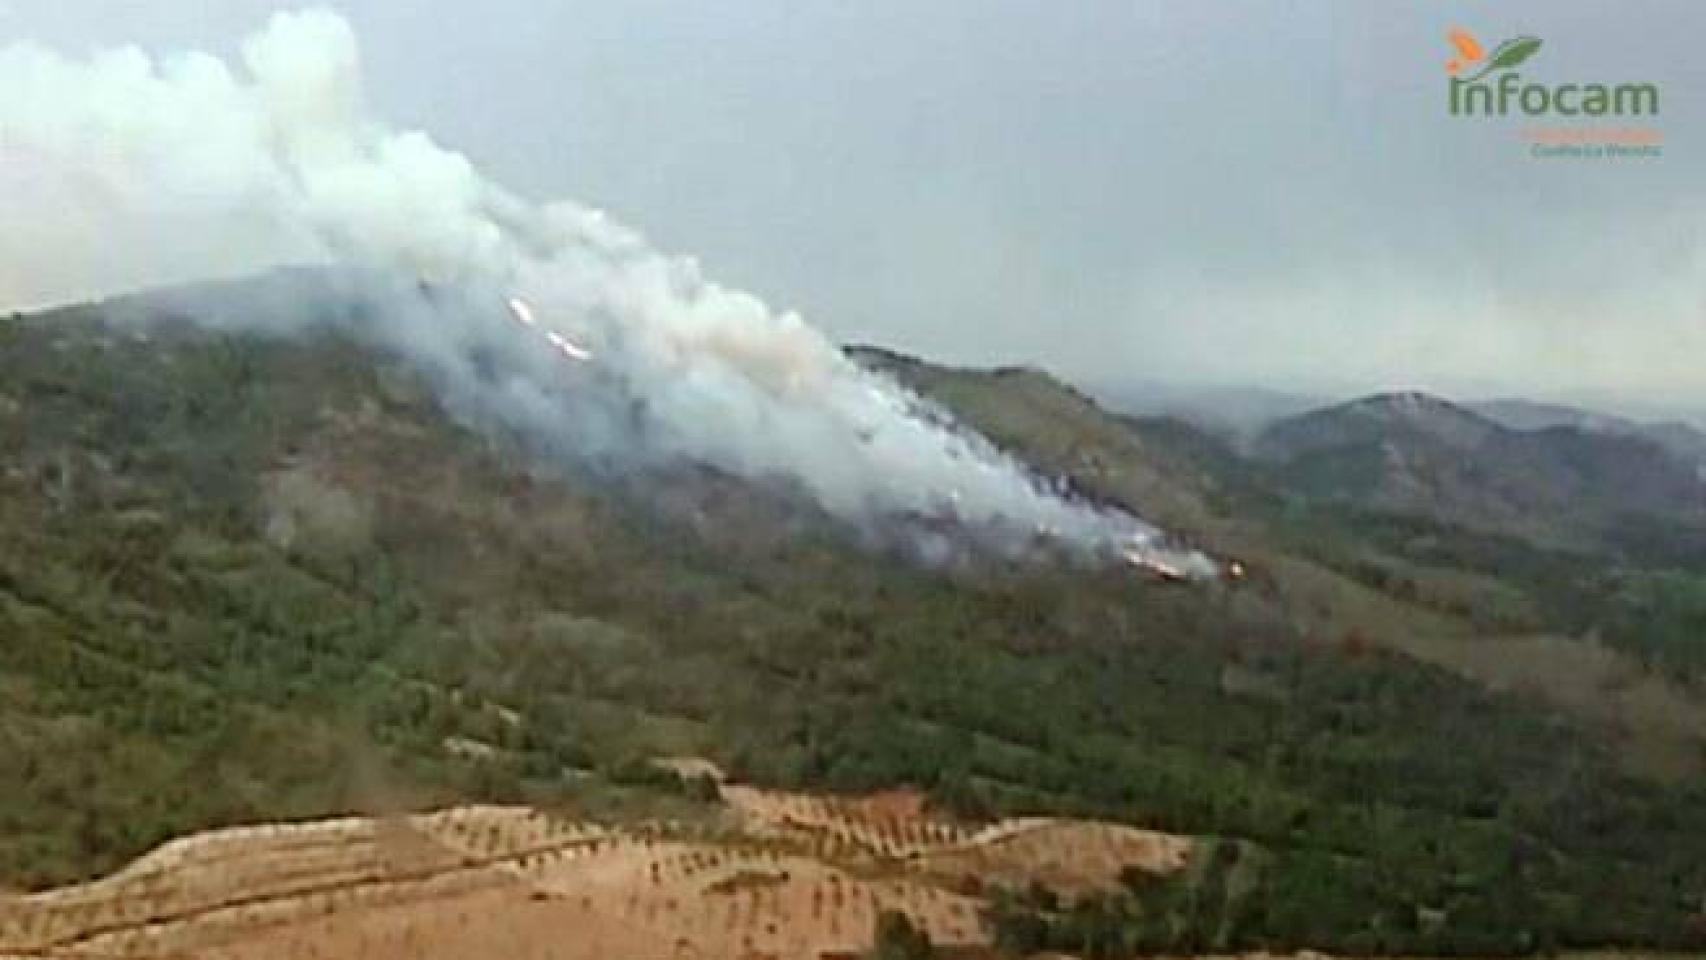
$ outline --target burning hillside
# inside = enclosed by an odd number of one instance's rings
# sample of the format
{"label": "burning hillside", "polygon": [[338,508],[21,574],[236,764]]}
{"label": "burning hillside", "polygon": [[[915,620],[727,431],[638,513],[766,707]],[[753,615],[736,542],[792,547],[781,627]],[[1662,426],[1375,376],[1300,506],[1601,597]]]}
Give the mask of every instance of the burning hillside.
{"label": "burning hillside", "polygon": [[[748,479],[787,478],[840,519],[857,524],[892,515],[941,517],[1014,554],[1040,536],[1093,559],[1137,558],[1143,564],[1206,576],[1214,565],[1198,555],[1166,548],[1158,530],[1134,515],[1075,500],[896,383],[859,367],[801,318],[704,277],[694,259],[665,255],[600,211],[574,202],[534,206],[486,179],[468,160],[418,132],[400,132],[365,114],[357,43],[348,23],[328,11],[280,14],[244,44],[240,67],[199,52],[155,58],[131,48],[78,60],[26,43],[0,51],[0,82],[22,94],[0,106],[0,135],[44,189],[4,194],[8,223],[27,225],[30,249],[5,251],[22,282],[5,294],[14,302],[84,297],[142,284],[299,264],[335,265],[364,308],[339,314],[358,338],[395,350],[426,371],[448,405],[467,419],[502,424],[554,455],[622,468],[681,460],[704,463]],[[550,361],[594,362],[623,397],[592,397]],[[252,307],[219,321],[279,333],[278,312]],[[75,203],[40,200],[70,191]],[[129,246],[120,240],[171,237]]]}

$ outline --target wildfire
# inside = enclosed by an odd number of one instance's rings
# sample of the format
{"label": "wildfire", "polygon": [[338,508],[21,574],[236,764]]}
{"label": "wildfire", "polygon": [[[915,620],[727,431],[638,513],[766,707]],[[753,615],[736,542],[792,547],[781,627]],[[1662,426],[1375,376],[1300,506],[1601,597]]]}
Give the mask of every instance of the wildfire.
{"label": "wildfire", "polygon": [[1132,566],[1149,572],[1166,581],[1184,581],[1190,579],[1184,570],[1164,560],[1146,555],[1133,547],[1122,552],[1123,558]]}
{"label": "wildfire", "polygon": [[[1223,563],[1210,561],[1207,571],[1197,568],[1194,562],[1179,562],[1147,552],[1134,545],[1121,550],[1120,556],[1131,567],[1163,582],[1186,582],[1202,579],[1216,579],[1222,576],[1234,582],[1243,581],[1249,571],[1241,561],[1228,558]],[[1202,560],[1208,559],[1199,555],[1196,559]]]}
{"label": "wildfire", "polygon": [[517,297],[509,297],[507,303],[514,317],[523,325],[541,333],[552,346],[569,358],[578,362],[590,361],[593,357],[592,353],[556,331],[542,327],[537,320],[531,307],[523,300]]}

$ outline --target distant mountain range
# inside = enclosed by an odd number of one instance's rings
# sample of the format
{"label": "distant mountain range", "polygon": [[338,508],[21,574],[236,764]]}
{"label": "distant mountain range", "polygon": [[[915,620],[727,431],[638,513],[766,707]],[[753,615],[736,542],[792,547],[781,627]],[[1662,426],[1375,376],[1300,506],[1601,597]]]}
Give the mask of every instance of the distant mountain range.
{"label": "distant mountain range", "polygon": [[1307,412],[1334,402],[1329,396],[1259,387],[1223,386],[1201,386],[1148,382],[1125,382],[1117,384],[1094,384],[1088,390],[1108,407],[1133,415],[1173,417],[1216,432],[1248,435],[1277,419]]}
{"label": "distant mountain range", "polygon": [[[1109,407],[1132,415],[1174,417],[1210,430],[1248,440],[1275,422],[1333,406],[1340,401],[1322,394],[1257,387],[1205,386],[1143,382],[1095,385],[1089,391]],[[1706,431],[1676,410],[1653,417],[1640,417],[1586,406],[1506,397],[1457,403],[1460,407],[1512,430],[1529,431],[1557,427],[1573,427],[1590,433],[1641,436],[1659,443],[1689,461],[1706,462]]]}
{"label": "distant mountain range", "polygon": [[1520,399],[1498,399],[1469,404],[1470,409],[1511,429],[1536,430],[1557,427],[1572,427],[1591,433],[1645,437],[1658,443],[1677,455],[1691,461],[1706,462],[1706,432],[1682,420],[1642,421],[1566,405],[1542,403]]}
{"label": "distant mountain range", "polygon": [[1663,517],[1692,526],[1706,521],[1705,436],[1682,424],[1648,425],[1571,408],[1512,401],[1468,407],[1420,392],[1381,394],[1274,421],[1251,439],[1250,453],[1277,470],[1287,488],[1306,496],[1348,502],[1383,510],[1426,515],[1439,521],[1515,534],[1550,543],[1599,542],[1619,525],[1634,519]]}

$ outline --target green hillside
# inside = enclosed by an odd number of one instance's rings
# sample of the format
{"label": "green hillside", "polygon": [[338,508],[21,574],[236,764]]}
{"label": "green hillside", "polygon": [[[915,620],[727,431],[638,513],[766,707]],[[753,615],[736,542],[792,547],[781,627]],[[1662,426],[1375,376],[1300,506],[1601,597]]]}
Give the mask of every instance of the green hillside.
{"label": "green hillside", "polygon": [[[456,426],[404,366],[330,335],[280,342],[166,326],[107,328],[93,306],[0,323],[0,784],[0,883],[31,888],[99,873],[173,834],[220,823],[479,798],[524,798],[620,818],[694,809],[681,787],[643,764],[649,755],[700,753],[757,782],[839,791],[912,783],[967,817],[1020,810],[1089,814],[1214,838],[1236,853],[1176,890],[1144,890],[1076,912],[1018,897],[1001,923],[1069,948],[1090,924],[1124,930],[1168,897],[1166,948],[1313,947],[1363,952],[1522,953],[1557,945],[1706,946],[1706,784],[1689,669],[1647,670],[1683,655],[1605,653],[1594,669],[1623,672],[1644,698],[1609,710],[1560,688],[1509,683],[1478,674],[1471,654],[1498,643],[1529,676],[1558,658],[1531,638],[1557,635],[1574,651],[1589,628],[1647,638],[1657,609],[1681,638],[1699,609],[1656,568],[1631,569],[1627,594],[1586,597],[1582,611],[1555,610],[1554,579],[1604,573],[1587,558],[1502,540],[1317,503],[1187,427],[1113,417],[1042,373],[955,371],[866,352],[1010,449],[1095,497],[1124,504],[1248,565],[1243,580],[1189,586],[1146,582],[1126,570],[984,564],[935,571],[868,549],[790,497],[694,467],[607,479],[525,459],[503,442]],[[1656,703],[1665,724],[1630,721]]]}

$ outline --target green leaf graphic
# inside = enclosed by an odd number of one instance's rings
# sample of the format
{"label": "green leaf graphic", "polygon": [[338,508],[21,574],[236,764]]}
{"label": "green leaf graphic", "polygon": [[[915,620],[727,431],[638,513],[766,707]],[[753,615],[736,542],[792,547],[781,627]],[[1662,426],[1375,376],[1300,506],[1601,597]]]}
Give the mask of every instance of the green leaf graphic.
{"label": "green leaf graphic", "polygon": [[1482,70],[1477,74],[1477,78],[1495,70],[1509,69],[1517,66],[1533,56],[1542,47],[1542,41],[1534,37],[1519,37],[1502,42],[1495,50]]}
{"label": "green leaf graphic", "polygon": [[1528,59],[1541,48],[1542,40],[1532,37],[1520,37],[1503,43],[1495,50],[1489,66],[1499,69],[1515,67]]}

